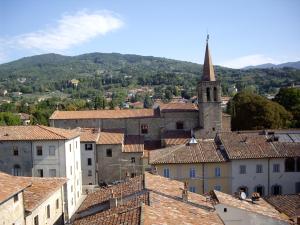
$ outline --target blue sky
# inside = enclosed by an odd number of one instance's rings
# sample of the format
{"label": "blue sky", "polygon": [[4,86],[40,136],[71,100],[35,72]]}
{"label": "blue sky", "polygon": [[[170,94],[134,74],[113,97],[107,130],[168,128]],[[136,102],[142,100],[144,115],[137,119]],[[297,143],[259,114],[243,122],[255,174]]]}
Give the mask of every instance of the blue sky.
{"label": "blue sky", "polygon": [[206,34],[210,33],[210,47],[214,64],[222,65],[235,68],[266,63],[279,63],[300,60],[300,0],[253,0],[249,1],[235,0],[209,0],[205,1],[195,0],[153,0],[149,1],[135,0],[109,0],[105,1],[99,0],[38,0],[0,0],[0,63],[8,62],[22,57],[53,52],[66,55],[75,55],[92,52],[114,52],[156,56],[202,63],[204,53]]}

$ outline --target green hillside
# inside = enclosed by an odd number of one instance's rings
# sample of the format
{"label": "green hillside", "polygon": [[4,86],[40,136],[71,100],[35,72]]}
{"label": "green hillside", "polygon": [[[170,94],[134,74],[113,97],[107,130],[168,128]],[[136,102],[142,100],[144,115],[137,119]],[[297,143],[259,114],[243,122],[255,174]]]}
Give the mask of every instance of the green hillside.
{"label": "green hillside", "polygon": [[[9,93],[18,91],[31,94],[37,93],[52,92],[58,90],[67,93],[75,94],[79,92],[79,97],[89,97],[92,92],[100,90],[102,91],[117,88],[125,88],[139,86],[154,86],[163,85],[177,86],[183,89],[190,89],[191,93],[195,91],[197,80],[199,80],[202,74],[202,66],[194,63],[149,56],[129,55],[124,55],[116,53],[91,53],[72,57],[55,54],[47,54],[28,57],[8,63],[0,65],[0,89],[6,89]],[[274,88],[290,85],[293,83],[300,83],[300,70],[291,68],[257,69],[239,70],[215,66],[217,76],[222,82],[223,93],[227,95],[228,87],[235,84],[240,90],[250,86],[262,94],[274,91]],[[77,79],[81,82],[76,90],[72,89],[68,86],[68,80]],[[20,82],[20,78],[26,78],[26,81]]]}

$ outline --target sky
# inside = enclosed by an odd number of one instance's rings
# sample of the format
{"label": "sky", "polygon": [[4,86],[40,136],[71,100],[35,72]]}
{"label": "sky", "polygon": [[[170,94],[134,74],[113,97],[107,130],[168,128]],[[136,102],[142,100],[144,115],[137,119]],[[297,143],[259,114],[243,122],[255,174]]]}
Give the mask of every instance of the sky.
{"label": "sky", "polygon": [[162,57],[199,63],[203,64],[206,37],[209,33],[209,44],[214,64],[234,68],[240,68],[251,65],[257,65],[267,63],[280,63],[300,60],[300,0],[253,0],[249,1],[237,0],[150,0],[58,0],[0,0],[0,63],[4,63],[28,56],[49,53],[56,53],[70,56],[93,52],[117,53]]}

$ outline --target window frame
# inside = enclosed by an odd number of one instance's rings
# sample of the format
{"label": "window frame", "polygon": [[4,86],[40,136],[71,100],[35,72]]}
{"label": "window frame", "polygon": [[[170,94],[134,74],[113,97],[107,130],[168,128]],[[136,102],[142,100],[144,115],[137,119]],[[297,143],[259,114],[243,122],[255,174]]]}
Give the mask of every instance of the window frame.
{"label": "window frame", "polygon": [[169,168],[164,168],[163,173],[164,177],[169,178],[170,178],[170,172]]}
{"label": "window frame", "polygon": [[273,166],[273,173],[280,173],[280,164],[278,163],[274,163]]}
{"label": "window frame", "polygon": [[261,164],[256,164],[256,173],[263,173],[263,165]]}
{"label": "window frame", "polygon": [[[49,156],[56,156],[56,149],[54,145],[50,145],[52,146],[49,146]],[[54,155],[53,153],[54,151]]]}
{"label": "window frame", "polygon": [[50,219],[51,215],[50,211],[50,207],[49,203],[46,207],[47,220],[48,219]]}
{"label": "window frame", "polygon": [[148,134],[149,130],[149,128],[148,124],[141,124],[141,133],[144,134]]}
{"label": "window frame", "polygon": [[113,149],[110,148],[106,149],[106,157],[110,157],[111,159],[112,155],[112,150]]}
{"label": "window frame", "polygon": [[184,122],[182,121],[177,121],[176,124],[176,130],[183,130],[184,128]]}
{"label": "window frame", "polygon": [[13,146],[13,156],[19,156],[19,151],[18,146]]}
{"label": "window frame", "polygon": [[196,178],[196,170],[193,166],[191,169],[190,167],[189,176],[191,178]]}
{"label": "window frame", "polygon": [[87,164],[88,166],[92,166],[92,158],[87,158]]}
{"label": "window frame", "polygon": [[240,165],[239,168],[239,174],[247,174],[247,169],[246,165]]}
{"label": "window frame", "polygon": [[43,147],[41,146],[36,146],[36,155],[39,156],[43,156]]}
{"label": "window frame", "polygon": [[215,177],[221,177],[221,168],[219,167],[215,167]]}
{"label": "window frame", "polygon": [[[93,144],[89,143],[86,143],[85,146],[85,150],[88,151],[92,151],[93,149]],[[89,146],[91,147],[88,147]]]}

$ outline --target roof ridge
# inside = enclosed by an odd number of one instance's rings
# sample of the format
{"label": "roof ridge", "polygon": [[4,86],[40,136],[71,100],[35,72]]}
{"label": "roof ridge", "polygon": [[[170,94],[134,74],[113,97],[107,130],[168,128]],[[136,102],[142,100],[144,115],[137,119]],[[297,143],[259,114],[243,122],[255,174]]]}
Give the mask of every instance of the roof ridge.
{"label": "roof ridge", "polygon": [[[48,129],[51,128],[43,125],[36,125],[39,127],[52,133],[66,139],[70,139],[68,137],[64,136],[61,134],[57,133],[52,130]],[[51,127],[52,128],[58,129],[62,129],[63,128],[59,128]]]}

